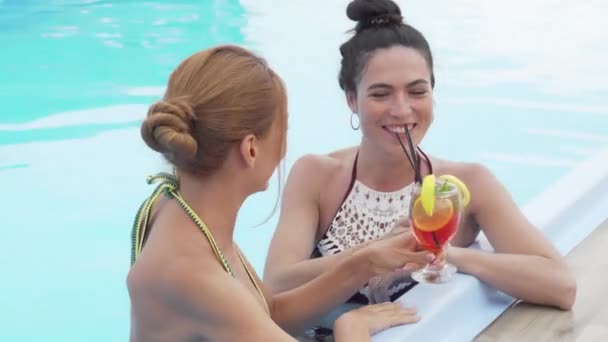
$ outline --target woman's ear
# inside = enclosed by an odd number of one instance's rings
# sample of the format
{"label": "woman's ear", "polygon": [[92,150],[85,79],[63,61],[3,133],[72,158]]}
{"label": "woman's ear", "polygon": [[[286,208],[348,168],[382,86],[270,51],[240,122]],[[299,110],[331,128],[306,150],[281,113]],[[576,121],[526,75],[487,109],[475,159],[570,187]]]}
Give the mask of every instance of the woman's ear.
{"label": "woman's ear", "polygon": [[347,103],[352,113],[357,113],[358,111],[356,99],[356,95],[355,93],[351,91],[347,91],[346,94]]}
{"label": "woman's ear", "polygon": [[241,141],[240,148],[240,153],[243,160],[246,166],[250,168],[254,167],[258,152],[257,140],[254,134],[249,134]]}

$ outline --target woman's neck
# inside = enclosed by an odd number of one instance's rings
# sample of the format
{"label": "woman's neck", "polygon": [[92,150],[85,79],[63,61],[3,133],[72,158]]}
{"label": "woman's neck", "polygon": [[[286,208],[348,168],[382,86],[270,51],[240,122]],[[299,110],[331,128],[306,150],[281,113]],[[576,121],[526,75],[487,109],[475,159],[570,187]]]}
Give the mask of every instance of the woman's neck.
{"label": "woman's neck", "polygon": [[223,250],[231,250],[233,247],[233,238],[237,214],[244,201],[247,196],[240,191],[239,186],[225,176],[212,176],[202,179],[199,177],[186,174],[182,174],[179,179],[180,187],[180,192],[187,203],[192,208],[205,224],[211,233],[219,248]]}
{"label": "woman's neck", "polygon": [[368,143],[362,142],[359,149],[358,163],[357,168],[358,179],[368,186],[378,191],[389,192],[395,191],[404,187],[414,182],[414,171],[404,152],[400,153],[390,153]]}

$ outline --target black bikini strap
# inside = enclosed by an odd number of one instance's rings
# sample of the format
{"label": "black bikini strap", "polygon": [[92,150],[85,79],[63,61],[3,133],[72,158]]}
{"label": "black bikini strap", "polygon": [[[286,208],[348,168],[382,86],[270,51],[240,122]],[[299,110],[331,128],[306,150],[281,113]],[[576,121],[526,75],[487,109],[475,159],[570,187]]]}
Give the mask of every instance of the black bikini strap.
{"label": "black bikini strap", "polygon": [[429,173],[432,174],[433,174],[433,169],[432,164],[430,160],[430,159],[420,147],[417,147],[418,150],[422,155],[427,162],[427,164],[429,168]]}
{"label": "black bikini strap", "polygon": [[358,155],[359,151],[357,151],[353,165],[350,182],[348,187],[342,199],[340,207],[342,205],[350,193],[352,189],[357,178],[357,167]]}

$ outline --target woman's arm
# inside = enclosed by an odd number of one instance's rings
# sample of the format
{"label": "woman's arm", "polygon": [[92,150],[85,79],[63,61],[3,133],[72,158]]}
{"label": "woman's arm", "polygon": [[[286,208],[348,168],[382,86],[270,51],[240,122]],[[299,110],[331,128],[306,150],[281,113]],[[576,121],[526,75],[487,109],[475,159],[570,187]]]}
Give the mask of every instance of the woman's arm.
{"label": "woman's arm", "polygon": [[272,296],[271,305],[272,318],[285,330],[296,332],[300,329],[307,326],[340,304],[344,303],[349,297],[367,282],[370,278],[400,269],[409,264],[413,266],[410,271],[420,267],[431,261],[434,256],[430,252],[420,251],[415,251],[417,244],[415,238],[408,232],[402,232],[391,236],[385,239],[376,241],[353,253],[351,257],[344,259],[329,271],[322,274],[311,281],[295,289]]}
{"label": "woman's arm", "polygon": [[462,177],[469,186],[471,193],[470,211],[474,219],[484,232],[496,253],[491,253],[477,250],[452,247],[448,250],[448,260],[461,271],[475,276],[481,280],[514,297],[533,303],[554,306],[567,310],[571,308],[575,300],[576,292],[576,281],[564,260],[559,253],[545,237],[542,232],[530,223],[503,186],[486,167],[478,165],[468,166]]}
{"label": "woman's arm", "polygon": [[[264,341],[291,342],[296,340],[277,325],[251,293],[234,278],[224,272],[202,272],[193,270],[192,264],[175,265],[166,275],[165,280],[155,291],[165,304],[187,324],[191,324],[193,328],[204,340],[217,341]],[[337,342],[370,341],[370,335],[392,326],[416,322],[419,318],[413,309],[403,308],[398,304],[389,303],[369,306],[348,312],[339,318],[334,328]],[[311,296],[300,301],[271,301],[271,313],[279,306],[279,315],[299,311],[302,303],[315,298],[314,294],[304,291],[303,295]],[[357,274],[351,277],[358,278]]]}
{"label": "woman's arm", "polygon": [[321,189],[331,172],[328,160],[322,159],[329,157],[308,155],[299,159],[292,168],[284,189],[279,222],[270,245],[264,273],[264,281],[273,294],[293,289],[310,281],[329,269],[334,267],[345,258],[352,254],[353,250],[326,257],[311,259],[319,223],[319,198]]}
{"label": "woman's arm", "polygon": [[363,342],[371,341],[370,336],[393,326],[417,322],[420,318],[414,309],[401,307],[400,303],[385,302],[385,303],[364,306],[358,309],[350,311],[344,314],[337,319],[334,325],[334,336],[336,341]]}
{"label": "woman's arm", "polygon": [[362,253],[355,253],[352,257],[336,265],[330,272],[326,272],[303,285],[291,290],[282,292],[272,297],[272,318],[282,328],[290,332],[298,332],[350,298],[373,274],[366,260],[367,256]]}

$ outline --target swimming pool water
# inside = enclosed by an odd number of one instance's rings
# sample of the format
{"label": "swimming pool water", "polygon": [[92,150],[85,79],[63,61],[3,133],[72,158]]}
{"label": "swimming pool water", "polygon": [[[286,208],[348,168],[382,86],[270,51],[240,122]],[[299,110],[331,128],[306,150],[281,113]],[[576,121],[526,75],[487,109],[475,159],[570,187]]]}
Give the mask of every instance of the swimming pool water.
{"label": "swimming pool water", "polygon": [[4,194],[1,229],[3,234],[0,264],[4,274],[0,294],[0,336],[3,341],[123,341],[128,338],[129,310],[124,278],[129,264],[129,238],[133,213],[149,189],[145,185],[145,174],[159,170],[162,164],[144,148],[137,134],[137,125],[145,113],[145,104],[159,97],[153,88],[165,83],[168,74],[180,60],[200,48],[224,42],[244,43],[240,31],[245,22],[244,11],[237,1],[2,1],[0,5],[0,43],[4,48],[0,56],[0,92],[3,110],[0,116],[0,177]]}
{"label": "swimming pool water", "polygon": [[[357,142],[359,132],[351,131],[348,111],[336,82],[339,61],[337,46],[348,37],[344,32],[352,26],[344,17],[345,0],[328,2],[319,0],[280,2],[269,0],[94,1],[76,0],[30,1],[0,0],[0,46],[6,47],[0,56],[0,93],[3,109],[0,115],[0,183],[5,194],[2,207],[0,263],[4,276],[0,291],[1,340],[114,341],[127,339],[129,324],[129,308],[124,279],[128,269],[131,221],[138,204],[152,189],[145,184],[144,176],[167,167],[139,139],[138,126],[148,104],[160,97],[169,73],[182,58],[197,50],[219,43],[241,43],[263,54],[286,81],[290,97],[290,123],[287,168],[303,153],[321,153]],[[527,13],[517,13],[510,7],[463,1],[443,1],[439,6],[400,0],[405,16],[428,36],[437,62],[436,118],[423,147],[432,154],[451,159],[484,162],[504,182],[520,205],[526,203],[595,151],[608,145],[607,68],[600,62],[608,55],[606,31],[600,29],[598,15],[606,5],[598,2],[590,4],[549,6],[544,10],[542,25]],[[271,181],[271,189],[248,200],[238,219],[237,240],[260,273],[277,216],[257,228],[270,212],[276,200],[276,183]],[[567,32],[560,24],[574,13],[581,17]],[[511,23],[517,14],[520,24]]]}

